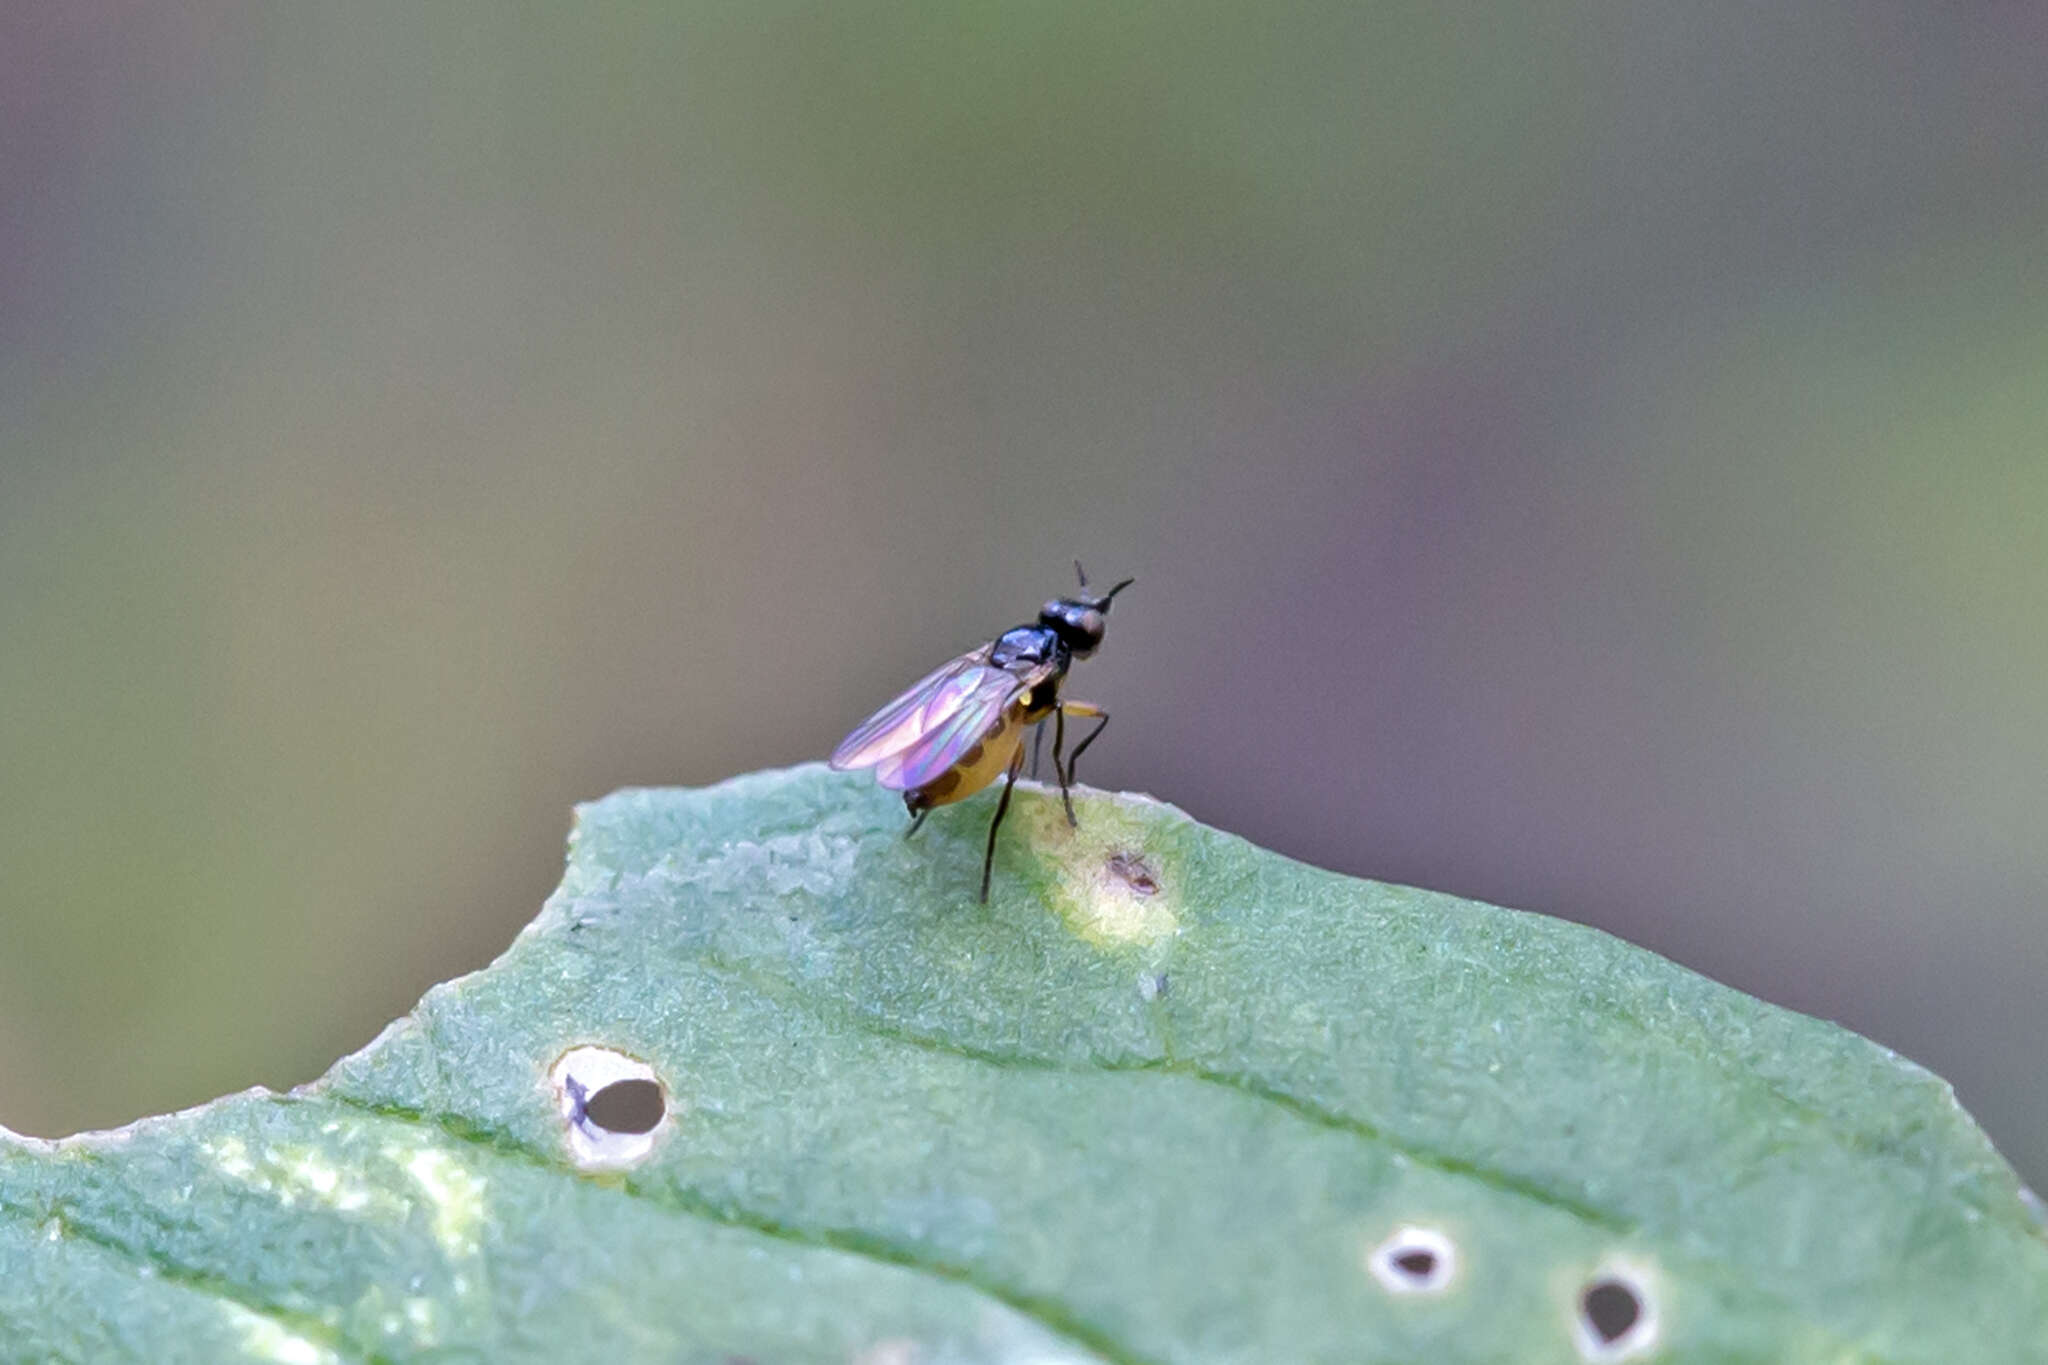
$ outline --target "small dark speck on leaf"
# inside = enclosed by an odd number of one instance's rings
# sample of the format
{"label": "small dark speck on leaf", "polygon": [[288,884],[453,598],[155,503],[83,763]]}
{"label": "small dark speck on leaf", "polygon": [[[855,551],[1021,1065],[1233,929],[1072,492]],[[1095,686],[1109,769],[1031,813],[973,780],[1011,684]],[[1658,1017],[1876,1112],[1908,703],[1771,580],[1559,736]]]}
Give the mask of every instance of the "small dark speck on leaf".
{"label": "small dark speck on leaf", "polygon": [[1120,851],[1110,856],[1106,863],[1106,869],[1112,877],[1121,882],[1137,895],[1150,897],[1158,892],[1159,884],[1155,874],[1143,857],[1136,853]]}

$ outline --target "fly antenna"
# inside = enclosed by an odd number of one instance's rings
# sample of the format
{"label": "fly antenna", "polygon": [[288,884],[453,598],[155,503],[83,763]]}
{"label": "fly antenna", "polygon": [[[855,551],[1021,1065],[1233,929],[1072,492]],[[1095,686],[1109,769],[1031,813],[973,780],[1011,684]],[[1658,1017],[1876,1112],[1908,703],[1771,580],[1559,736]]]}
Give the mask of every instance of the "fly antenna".
{"label": "fly antenna", "polygon": [[1074,563],[1080,588],[1084,590],[1087,586],[1088,582],[1080,560],[1077,558]]}
{"label": "fly antenna", "polygon": [[1135,578],[1128,578],[1116,584],[1096,602],[1097,609],[1106,609],[1116,594],[1133,583]]}

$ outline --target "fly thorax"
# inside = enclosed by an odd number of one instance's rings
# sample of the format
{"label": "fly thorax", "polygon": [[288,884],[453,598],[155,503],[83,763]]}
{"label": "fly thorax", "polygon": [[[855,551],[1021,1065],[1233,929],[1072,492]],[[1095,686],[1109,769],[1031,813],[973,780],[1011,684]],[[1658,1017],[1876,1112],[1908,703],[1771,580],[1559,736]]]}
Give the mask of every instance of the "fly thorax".
{"label": "fly thorax", "polygon": [[991,648],[990,663],[997,667],[1008,667],[1015,664],[1039,664],[1051,659],[1059,644],[1056,634],[1051,630],[1038,626],[1019,626],[998,637]]}

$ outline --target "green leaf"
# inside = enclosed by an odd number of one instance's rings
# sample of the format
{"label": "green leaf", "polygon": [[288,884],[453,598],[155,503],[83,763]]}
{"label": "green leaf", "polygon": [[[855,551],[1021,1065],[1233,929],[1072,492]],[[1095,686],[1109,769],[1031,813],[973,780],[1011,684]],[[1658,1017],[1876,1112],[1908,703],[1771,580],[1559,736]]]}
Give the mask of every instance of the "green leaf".
{"label": "green leaf", "polygon": [[892,794],[811,765],[695,791],[625,791],[582,809],[563,886],[497,964],[443,987],[319,1082],[284,1096],[254,1091],[104,1135],[0,1142],[0,1358],[27,1360],[636,1360],[732,1362],[1376,1361],[2040,1362],[2048,1339],[2048,1242],[2032,1200],[1936,1077],[1851,1033],[1746,998],[1601,933],[1561,921],[1328,874],[1260,850],[1147,799],[1087,794],[1071,832],[1053,795],[1020,786],[986,907],[974,899],[989,798],[940,810],[911,842]]}

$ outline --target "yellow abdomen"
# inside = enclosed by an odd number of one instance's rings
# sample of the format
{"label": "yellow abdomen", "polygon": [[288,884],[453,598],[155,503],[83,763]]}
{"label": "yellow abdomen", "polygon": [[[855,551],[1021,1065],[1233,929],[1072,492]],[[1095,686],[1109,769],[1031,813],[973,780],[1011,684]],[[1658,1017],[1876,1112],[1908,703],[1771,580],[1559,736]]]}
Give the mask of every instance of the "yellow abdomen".
{"label": "yellow abdomen", "polygon": [[984,788],[1006,772],[1017,752],[1027,727],[1021,705],[1013,705],[977,745],[970,749],[946,772],[905,796],[914,810],[958,802]]}

